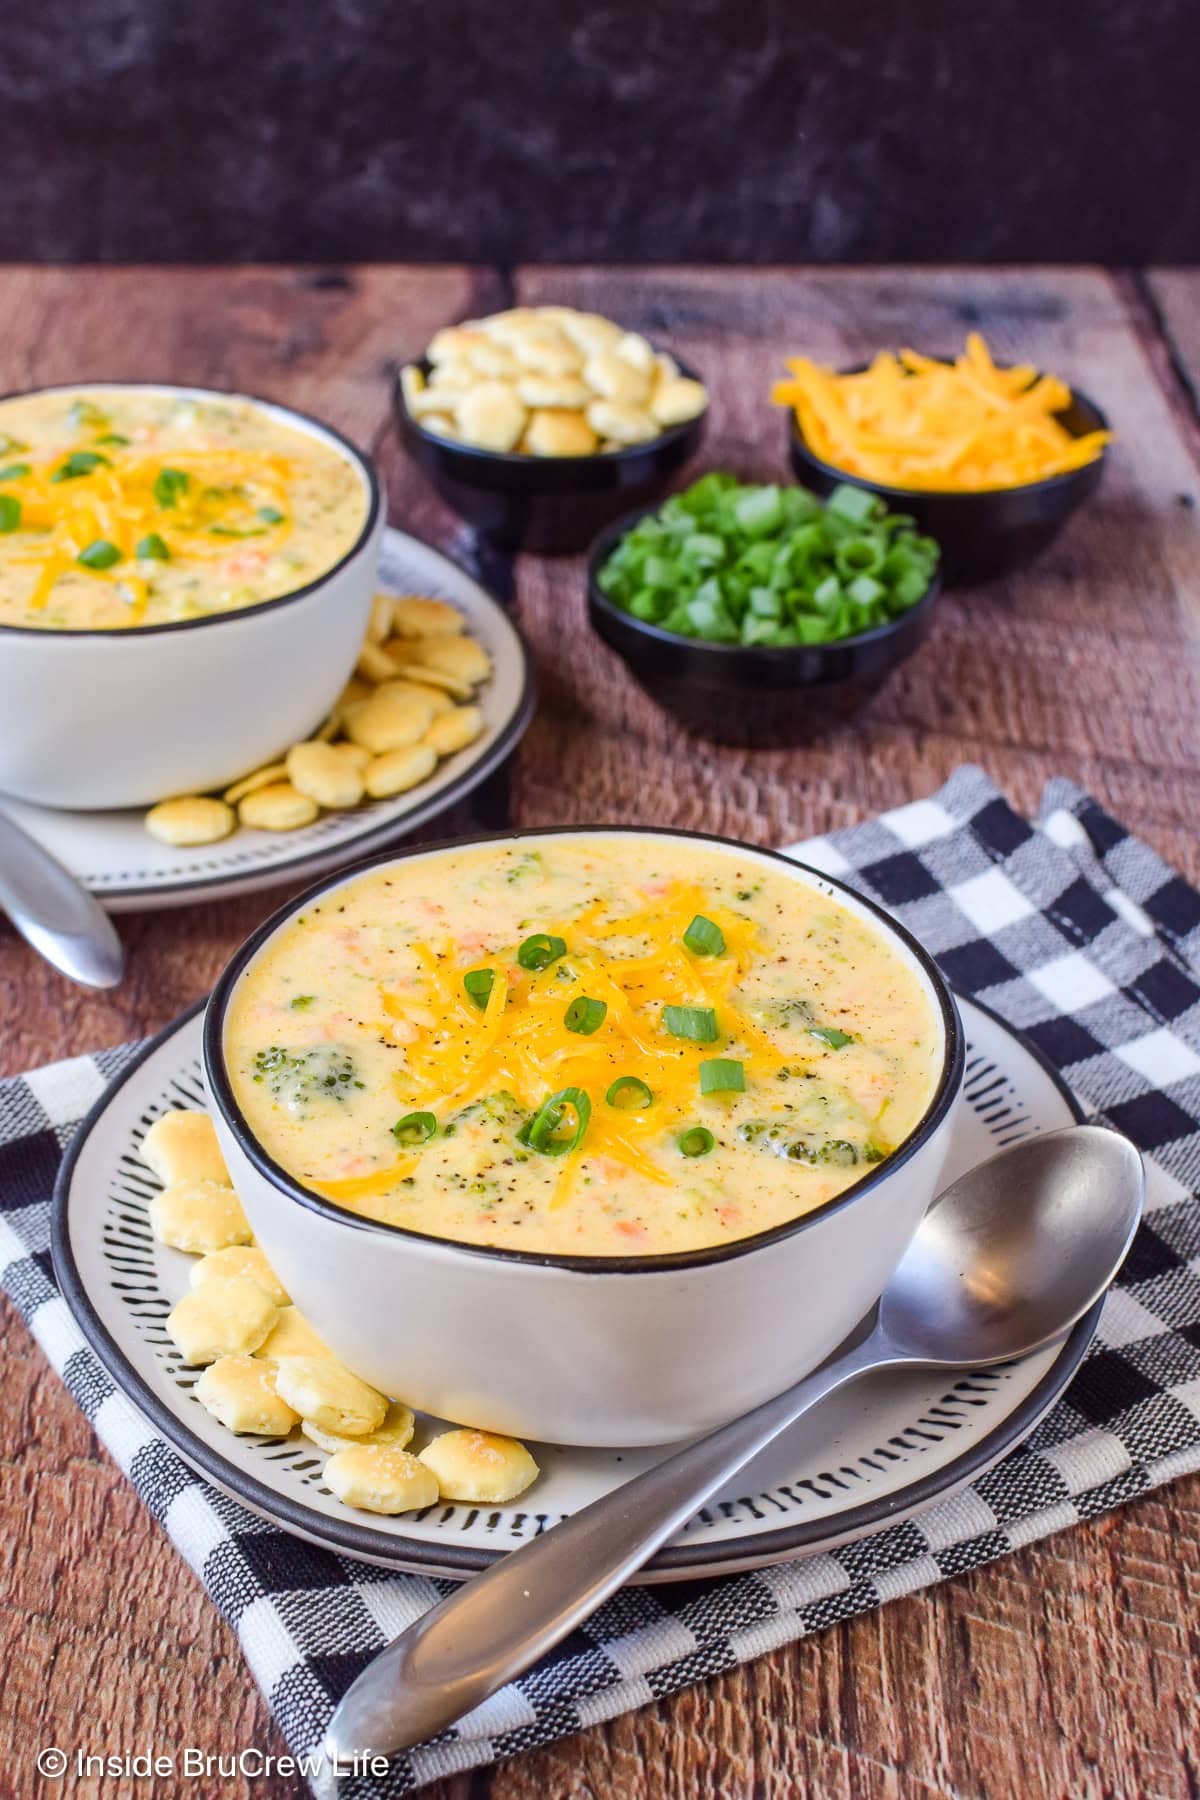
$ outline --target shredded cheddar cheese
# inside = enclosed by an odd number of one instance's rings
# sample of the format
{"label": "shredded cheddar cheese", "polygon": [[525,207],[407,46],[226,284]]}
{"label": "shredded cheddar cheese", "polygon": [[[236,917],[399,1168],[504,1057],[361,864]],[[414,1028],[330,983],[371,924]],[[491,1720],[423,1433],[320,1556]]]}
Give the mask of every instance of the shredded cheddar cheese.
{"label": "shredded cheddar cheese", "polygon": [[311,1184],[327,1198],[337,1201],[354,1201],[387,1192],[410,1174],[416,1166],[415,1159],[410,1158],[357,1177],[317,1182]]}
{"label": "shredded cheddar cheese", "polygon": [[910,489],[971,492],[1025,485],[1078,468],[1098,457],[1112,434],[1102,430],[1073,436],[1059,418],[1071,404],[1070,390],[1062,380],[1025,365],[997,367],[981,334],[970,333],[963,353],[950,364],[909,350],[879,353],[865,371],[840,375],[803,357],[787,361],[793,378],[775,383],[772,401],[794,408],[799,428],[812,452],[838,470],[886,485]]}
{"label": "shredded cheddar cheese", "polygon": [[171,451],[171,468],[188,477],[187,486],[178,490],[168,513],[154,494],[164,463],[109,445],[101,461],[82,475],[56,480],[67,459],[60,457],[36,467],[19,483],[23,528],[40,534],[35,547],[12,560],[38,570],[31,608],[45,607],[57,580],[97,540],[112,545],[118,554],[110,568],[93,567],[93,579],[122,586],[129,608],[128,623],[136,623],[146,608],[146,579],[128,573],[147,537],[167,531],[176,554],[208,560],[228,554],[230,538],[267,537],[274,547],[283,541],[291,528],[287,484],[291,470],[286,458],[245,452]]}
{"label": "shredded cheddar cheese", "polygon": [[[756,928],[747,919],[715,906],[692,884],[676,883],[658,908],[602,920],[596,908],[548,928],[569,945],[566,954],[542,970],[529,971],[516,962],[516,945],[495,970],[493,985],[482,1013],[466,996],[462,983],[472,961],[452,940],[438,954],[425,944],[415,946],[423,992],[411,1002],[383,989],[379,992],[383,1012],[407,1026],[405,1065],[394,1077],[398,1097],[439,1114],[449,1107],[463,1107],[503,1086],[529,1111],[536,1111],[551,1089],[578,1087],[594,1096],[589,1126],[579,1145],[565,1156],[554,1204],[565,1204],[580,1160],[600,1156],[635,1170],[649,1182],[667,1187],[671,1179],[645,1151],[672,1121],[687,1120],[694,1111],[699,1064],[731,1045],[755,1073],[770,1077],[784,1062],[769,1040],[731,1001],[730,994],[758,948]],[[664,1031],[663,1007],[680,1001],[717,1008],[720,1044],[686,1042]],[[624,1112],[595,1102],[619,1075],[633,1071],[653,1090],[654,1104],[644,1112]],[[690,921],[702,910],[720,927],[726,945],[723,955],[700,957],[688,952],[681,941]],[[604,1003],[608,1012],[595,1036],[574,1034],[564,1022],[571,1001],[581,994]],[[606,948],[617,940],[645,942],[643,954],[616,956]]]}

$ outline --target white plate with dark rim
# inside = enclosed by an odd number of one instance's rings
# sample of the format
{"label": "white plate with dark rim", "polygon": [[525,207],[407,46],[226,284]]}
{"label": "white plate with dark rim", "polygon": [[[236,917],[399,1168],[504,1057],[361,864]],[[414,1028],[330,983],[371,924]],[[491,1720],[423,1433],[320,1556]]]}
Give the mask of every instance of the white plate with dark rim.
{"label": "white plate with dark rim", "polygon": [[428,781],[407,793],[345,811],[324,813],[310,826],[286,834],[240,829],[224,842],[196,849],[161,845],[144,828],[144,810],[97,812],[65,811],[31,805],[0,795],[1,808],[81,880],[109,911],[153,910],[258,891],[289,882],[303,882],[382,848],[394,838],[418,828],[468,795],[513,752],[533,716],[535,689],[530,654],[513,621],[481,584],[442,553],[401,531],[388,528],[382,542],[378,585],[387,591],[419,593],[452,601],[465,613],[471,631],[491,654],[494,673],[476,697],[486,721],[483,733],[473,744],[442,762]]}
{"label": "white plate with dark rim", "polygon": [[[119,1386],[191,1466],[219,1488],[283,1529],[338,1552],[399,1570],[465,1577],[668,1453],[660,1448],[620,1451],[534,1445],[542,1477],[520,1502],[498,1508],[446,1503],[393,1519],[353,1512],[322,1484],[323,1459],[303,1436],[282,1442],[232,1435],[209,1416],[193,1394],[198,1372],[184,1365],[164,1329],[164,1317],[186,1288],[193,1259],[154,1242],[147,1221],[147,1204],[159,1185],[138,1158],[138,1146],[151,1121],[172,1106],[202,1106],[201,1003],[151,1041],[92,1109],[64,1159],[53,1202],[53,1253],[58,1282],[85,1336]],[[1017,1363],[960,1375],[900,1371],[869,1377],[830,1399],[743,1472],[656,1557],[640,1578],[647,1581],[702,1577],[741,1570],[826,1549],[896,1522],[964,1486],[1025,1437],[1065,1388],[1092,1339],[1101,1309],[1097,1306],[1063,1342]],[[946,1172],[947,1180],[1021,1138],[1078,1122],[1082,1112],[1060,1078],[1030,1045],[988,1011],[959,997],[968,1042],[965,1084]],[[443,1424],[420,1418],[417,1447]]]}

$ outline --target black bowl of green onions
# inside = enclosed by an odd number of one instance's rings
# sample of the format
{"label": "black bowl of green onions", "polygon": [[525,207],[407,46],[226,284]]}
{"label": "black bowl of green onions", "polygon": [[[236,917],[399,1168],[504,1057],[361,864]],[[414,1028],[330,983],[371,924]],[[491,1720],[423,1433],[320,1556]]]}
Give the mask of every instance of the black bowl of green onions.
{"label": "black bowl of green onions", "polygon": [[656,508],[617,520],[592,546],[588,568],[589,619],[601,638],[621,655],[645,690],[699,734],[719,741],[760,745],[810,740],[858,708],[929,633],[940,588],[938,547],[912,523],[863,489],[845,484],[823,501],[799,486],[741,485],[732,475],[713,472]]}

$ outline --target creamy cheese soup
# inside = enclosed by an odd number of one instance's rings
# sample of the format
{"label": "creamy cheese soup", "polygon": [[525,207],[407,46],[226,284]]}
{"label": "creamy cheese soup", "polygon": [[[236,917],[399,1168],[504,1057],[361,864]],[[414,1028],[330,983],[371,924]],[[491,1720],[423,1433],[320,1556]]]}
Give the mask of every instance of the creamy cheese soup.
{"label": "creamy cheese soup", "polygon": [[163,624],[225,612],[295,591],[330,569],[354,544],[365,522],[368,498],[359,468],[329,444],[283,424],[251,403],[223,397],[193,398],[148,389],[112,387],[36,393],[0,402],[0,624],[49,629],[101,629]]}
{"label": "creamy cheese soup", "polygon": [[756,860],[687,840],[586,834],[513,846],[480,846],[397,863],[332,889],[281,929],[243,975],[229,1006],[225,1055],[236,1098],[256,1139],[304,1185],[366,1216],[465,1243],[596,1257],[691,1250],[738,1240],[806,1214],[884,1160],[912,1132],[930,1103],[941,1064],[941,1031],[920,979],[877,932],[827,895]]}

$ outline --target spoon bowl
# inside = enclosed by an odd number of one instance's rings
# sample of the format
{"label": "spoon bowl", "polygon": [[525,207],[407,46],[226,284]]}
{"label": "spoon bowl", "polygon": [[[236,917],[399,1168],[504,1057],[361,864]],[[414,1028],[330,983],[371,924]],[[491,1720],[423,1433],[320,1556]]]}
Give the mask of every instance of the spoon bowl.
{"label": "spoon bowl", "polygon": [[1140,1219],[1144,1178],[1141,1157],[1129,1141],[1106,1127],[1085,1125],[1026,1139],[964,1174],[937,1198],[897,1268],[880,1303],[878,1327],[906,1360],[952,1366],[1002,1361],[1026,1355],[1059,1337],[1092,1306],[1124,1259]]}
{"label": "spoon bowl", "polygon": [[109,989],[119,985],[124,973],[124,952],[112,920],[85,886],[11,819],[0,812],[0,907],[32,948],[69,979],[89,988]]}

